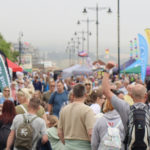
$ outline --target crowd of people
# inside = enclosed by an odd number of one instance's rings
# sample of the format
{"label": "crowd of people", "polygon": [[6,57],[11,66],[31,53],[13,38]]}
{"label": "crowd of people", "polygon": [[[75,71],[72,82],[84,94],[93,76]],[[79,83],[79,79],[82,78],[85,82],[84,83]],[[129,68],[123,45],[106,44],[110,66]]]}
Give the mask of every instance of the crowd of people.
{"label": "crowd of people", "polygon": [[32,74],[31,73],[26,75],[20,74],[11,82],[11,86],[3,88],[2,95],[0,98],[0,150],[81,150],[146,150],[150,149],[150,117],[149,112],[150,92],[148,92],[150,86],[150,82],[143,83],[138,75],[122,75],[119,77],[116,75],[110,75],[109,70],[114,67],[114,63],[108,63],[104,71],[103,75],[99,77],[95,75],[92,76],[84,75],[62,79],[61,74],[57,76],[57,80],[54,80],[53,75],[48,73],[44,75],[40,72]]}

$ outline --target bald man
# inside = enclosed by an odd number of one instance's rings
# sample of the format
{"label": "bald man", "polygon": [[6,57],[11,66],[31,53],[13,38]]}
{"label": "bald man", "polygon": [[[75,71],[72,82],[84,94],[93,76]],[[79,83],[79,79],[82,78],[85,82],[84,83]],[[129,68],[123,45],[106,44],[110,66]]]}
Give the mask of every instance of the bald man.
{"label": "bald man", "polygon": [[[129,115],[131,111],[130,110],[130,105],[126,102],[125,101],[120,99],[115,95],[111,92],[110,88],[109,79],[109,72],[108,70],[115,66],[114,65],[113,63],[108,63],[106,66],[107,69],[105,73],[104,72],[104,77],[102,81],[102,85],[103,91],[108,100],[111,100],[111,102],[113,106],[117,111],[120,115],[125,129],[126,134],[128,130],[128,125]],[[147,95],[147,91],[145,87],[144,86],[140,84],[136,84],[136,85],[127,87],[130,89],[131,87],[131,92],[130,90],[132,96],[135,108],[141,108],[139,109],[145,108],[146,105],[145,104]],[[140,148],[136,149],[128,148],[128,150],[141,150],[141,149]],[[142,149],[142,150],[146,150],[147,149]],[[144,141],[142,140],[141,140],[142,142]],[[144,131],[145,133],[145,130]],[[133,143],[132,144],[133,146]]]}

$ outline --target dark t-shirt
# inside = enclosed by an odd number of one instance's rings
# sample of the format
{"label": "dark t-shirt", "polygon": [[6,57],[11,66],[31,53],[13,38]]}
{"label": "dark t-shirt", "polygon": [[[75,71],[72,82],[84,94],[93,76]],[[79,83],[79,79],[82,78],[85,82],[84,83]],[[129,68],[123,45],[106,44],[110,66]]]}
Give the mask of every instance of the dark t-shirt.
{"label": "dark t-shirt", "polygon": [[51,96],[49,101],[50,102],[48,103],[53,105],[53,115],[57,115],[55,116],[59,117],[59,113],[62,106],[64,102],[68,101],[68,93],[69,92],[65,91],[62,93],[54,92]]}
{"label": "dark t-shirt", "polygon": [[37,90],[42,91],[42,84],[39,80],[38,82],[33,81],[33,85],[36,91]]}

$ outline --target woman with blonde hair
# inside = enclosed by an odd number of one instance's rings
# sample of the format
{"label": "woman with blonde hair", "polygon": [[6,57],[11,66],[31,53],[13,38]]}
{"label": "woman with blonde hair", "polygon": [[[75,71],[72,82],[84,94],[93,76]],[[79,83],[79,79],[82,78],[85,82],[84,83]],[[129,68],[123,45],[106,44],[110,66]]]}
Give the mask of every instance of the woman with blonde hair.
{"label": "woman with blonde hair", "polygon": [[92,104],[90,96],[92,92],[92,88],[93,90],[92,86],[92,82],[89,80],[85,80],[84,85],[85,85],[86,95],[85,104],[90,106]]}
{"label": "woman with blonde hair", "polygon": [[[20,105],[16,106],[16,110],[17,114],[23,114],[28,112],[28,105],[30,100],[32,96],[30,93],[29,89],[25,88],[21,88],[23,89],[19,89],[17,95],[17,99]],[[37,112],[37,116],[38,116],[45,119],[45,112],[43,107],[41,105],[39,109]]]}
{"label": "woman with blonde hair", "polygon": [[58,122],[58,118],[56,116],[52,115],[47,115],[47,119],[48,121],[47,125],[48,129],[47,130],[49,142],[50,142],[53,150],[63,150],[64,148],[64,146],[60,139],[59,140],[57,128]]}
{"label": "woman with blonde hair", "polygon": [[[105,113],[102,117],[98,119],[94,127],[92,134],[92,140],[91,142],[92,150],[99,150],[104,149],[105,146],[106,148],[106,141],[105,143],[106,139],[105,140],[107,134],[108,136],[108,130],[109,132],[108,128],[110,127],[111,128],[115,128],[119,129],[119,133],[121,141],[121,146],[120,150],[124,150],[124,146],[123,143],[125,135],[124,129],[120,116],[117,112],[113,107],[111,103],[109,102],[111,101],[106,100],[103,111]],[[116,149],[114,148],[110,148],[109,146],[109,149]]]}

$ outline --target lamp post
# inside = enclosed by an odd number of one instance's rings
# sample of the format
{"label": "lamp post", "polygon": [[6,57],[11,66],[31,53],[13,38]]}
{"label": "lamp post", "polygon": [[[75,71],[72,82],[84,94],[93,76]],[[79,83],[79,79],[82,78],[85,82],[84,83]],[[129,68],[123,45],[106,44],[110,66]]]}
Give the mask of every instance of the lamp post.
{"label": "lamp post", "polygon": [[97,3],[96,6],[97,7],[94,7],[84,8],[83,13],[87,13],[87,9],[95,10],[96,12],[96,58],[98,61],[99,57],[99,11],[102,10],[108,9],[108,13],[112,12],[111,11],[111,9],[106,7],[99,7]]}
{"label": "lamp post", "polygon": [[23,32],[19,32],[19,66],[22,62],[22,46],[21,39],[23,36]]}
{"label": "lamp post", "polygon": [[93,20],[89,20],[89,18],[86,19],[88,20],[78,20],[77,24],[80,25],[82,21],[83,22],[86,22],[87,24],[87,52],[89,56],[89,37],[91,34],[91,32],[89,32],[89,23],[95,21]]}
{"label": "lamp post", "polygon": [[84,46],[85,36],[84,38],[85,31],[80,31],[82,32],[78,31],[80,32],[76,32],[73,34],[76,35],[79,33],[82,35],[82,39],[81,37],[82,41],[82,52],[84,50]]}
{"label": "lamp post", "polygon": [[69,51],[69,65],[71,65],[71,51],[70,46],[70,42],[68,42],[68,44],[66,48],[66,52],[68,53]]}
{"label": "lamp post", "polygon": [[117,9],[117,14],[118,18],[117,16],[118,20],[117,18],[118,30],[118,75],[120,79],[120,0],[118,0],[117,7],[118,11]]}
{"label": "lamp post", "polygon": [[75,48],[76,50],[75,46],[75,42],[74,38],[71,38],[71,41],[73,45],[72,46],[72,50],[74,54],[73,59],[72,58],[73,62],[71,63],[75,63],[75,50],[76,52]]}
{"label": "lamp post", "polygon": [[[82,32],[78,31],[80,32],[76,32],[73,34],[77,35],[77,33],[80,33],[82,36],[81,40],[82,38],[82,52],[84,49],[84,44],[85,38],[84,37],[85,31],[80,31]],[[84,59],[82,59],[82,62],[84,62]]]}
{"label": "lamp post", "polygon": [[[77,38],[76,44],[77,42],[77,47],[76,45],[77,51],[77,61],[79,64],[79,54],[78,56],[80,49],[80,43],[81,45],[80,38],[82,41],[83,37],[81,37],[77,36],[77,32],[74,33],[76,40]],[[85,40],[85,39],[84,38],[84,40]],[[83,47],[83,46],[82,45],[82,47]],[[81,50],[82,50],[82,49],[81,48]]]}

